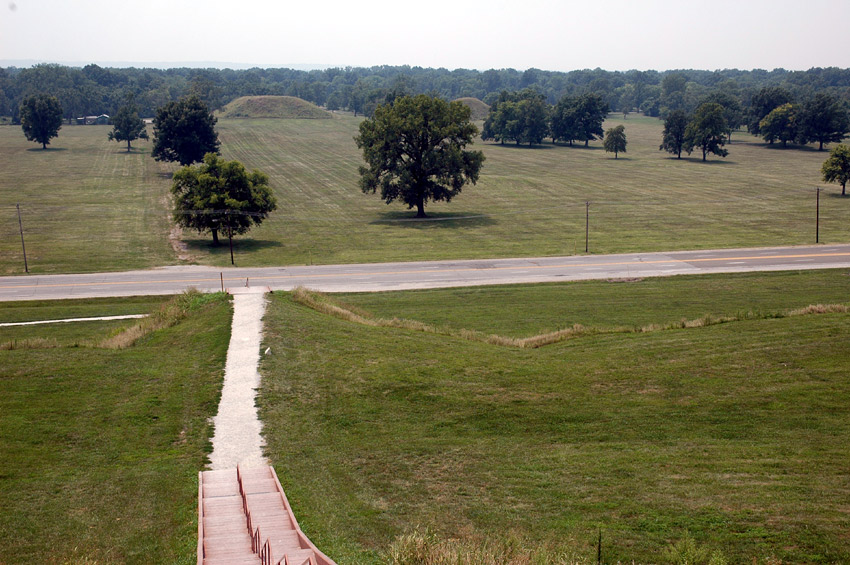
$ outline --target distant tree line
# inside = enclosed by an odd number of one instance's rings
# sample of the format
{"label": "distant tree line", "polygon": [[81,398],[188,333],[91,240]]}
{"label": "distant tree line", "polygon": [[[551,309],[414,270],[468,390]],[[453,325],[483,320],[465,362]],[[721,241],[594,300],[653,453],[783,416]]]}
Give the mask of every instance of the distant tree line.
{"label": "distant tree line", "polygon": [[[210,109],[217,109],[233,99],[247,95],[287,95],[296,96],[332,110],[347,110],[370,116],[376,107],[399,96],[426,93],[450,100],[462,97],[476,97],[489,104],[498,103],[503,91],[516,92],[531,88],[551,106],[567,96],[597,95],[613,111],[627,112],[640,111],[648,115],[665,118],[676,109],[691,113],[711,95],[726,109],[738,105],[725,119],[734,128],[747,123],[754,132],[756,115],[759,120],[783,103],[804,103],[818,93],[826,94],[843,104],[850,102],[850,69],[816,68],[805,71],[771,70],[740,70],[608,71],[600,69],[560,72],[538,70],[491,69],[486,71],[402,66],[350,67],[308,71],[281,68],[236,70],[228,69],[200,69],[106,68],[91,64],[81,68],[41,63],[30,68],[0,68],[0,115],[9,116],[17,123],[20,119],[20,105],[29,95],[48,94],[59,99],[66,122],[85,115],[115,114],[129,95],[133,95],[140,117],[153,117],[159,108],[186,95],[197,95]],[[783,91],[787,99],[777,105],[776,89]],[[759,96],[765,89],[773,89],[766,100]]]}
{"label": "distant tree line", "polygon": [[489,114],[483,125],[482,139],[517,143],[539,144],[547,137],[551,137],[553,144],[559,141],[571,144],[575,141],[583,142],[586,146],[589,141],[602,138],[603,132],[602,124],[609,110],[608,104],[600,95],[589,93],[578,96],[565,95],[554,106],[550,106],[543,95],[530,87],[518,92],[502,91],[491,106]]}

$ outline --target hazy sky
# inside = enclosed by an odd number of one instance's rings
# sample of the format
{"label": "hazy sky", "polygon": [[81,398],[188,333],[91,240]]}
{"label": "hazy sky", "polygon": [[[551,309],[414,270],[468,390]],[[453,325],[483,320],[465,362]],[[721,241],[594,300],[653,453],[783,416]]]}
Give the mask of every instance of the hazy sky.
{"label": "hazy sky", "polygon": [[33,60],[62,63],[113,62],[217,62],[279,66],[298,64],[341,66],[403,65],[455,68],[535,68],[564,71],[600,67],[607,70],[692,68],[696,69],[850,67],[850,0],[676,0],[517,0],[423,0],[419,2],[372,0],[202,0],[0,0],[0,60]]}

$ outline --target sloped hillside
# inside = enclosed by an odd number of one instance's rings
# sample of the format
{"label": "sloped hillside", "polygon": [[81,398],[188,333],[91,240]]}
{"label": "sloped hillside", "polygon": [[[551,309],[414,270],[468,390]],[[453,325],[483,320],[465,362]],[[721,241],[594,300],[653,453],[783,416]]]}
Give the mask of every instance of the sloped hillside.
{"label": "sloped hillside", "polygon": [[454,100],[464,104],[469,107],[470,107],[473,121],[482,120],[486,119],[490,110],[490,106],[486,104],[478,98],[470,97],[465,97]]}
{"label": "sloped hillside", "polygon": [[326,119],[331,118],[332,114],[311,103],[296,97],[286,96],[245,96],[232,101],[216,114],[221,119],[240,118],[269,118],[292,119]]}

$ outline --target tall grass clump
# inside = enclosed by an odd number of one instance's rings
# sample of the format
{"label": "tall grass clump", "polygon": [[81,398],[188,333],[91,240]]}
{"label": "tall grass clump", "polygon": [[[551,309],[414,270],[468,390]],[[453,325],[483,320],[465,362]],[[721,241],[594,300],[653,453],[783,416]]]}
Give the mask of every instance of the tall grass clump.
{"label": "tall grass clump", "polygon": [[223,293],[203,293],[195,289],[189,289],[167,301],[155,312],[138,323],[128,327],[109,337],[99,342],[96,347],[108,349],[122,349],[130,347],[143,337],[157,330],[173,326],[192,312],[209,303],[225,299],[227,295]]}
{"label": "tall grass clump", "polygon": [[461,539],[442,539],[431,532],[417,530],[398,536],[391,544],[385,555],[385,561],[390,565],[574,565],[590,564],[590,560],[577,558],[565,552],[547,548],[534,547],[512,534],[499,539],[487,538],[479,540]]}

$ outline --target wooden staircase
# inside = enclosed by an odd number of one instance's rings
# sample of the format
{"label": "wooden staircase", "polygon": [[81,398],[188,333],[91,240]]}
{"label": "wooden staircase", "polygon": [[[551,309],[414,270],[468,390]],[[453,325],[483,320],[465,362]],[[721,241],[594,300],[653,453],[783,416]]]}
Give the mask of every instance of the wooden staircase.
{"label": "wooden staircase", "polygon": [[199,502],[197,563],[201,565],[334,565],[336,564],[315,547],[300,529],[273,468],[269,466],[243,470],[240,468],[199,472]]}

